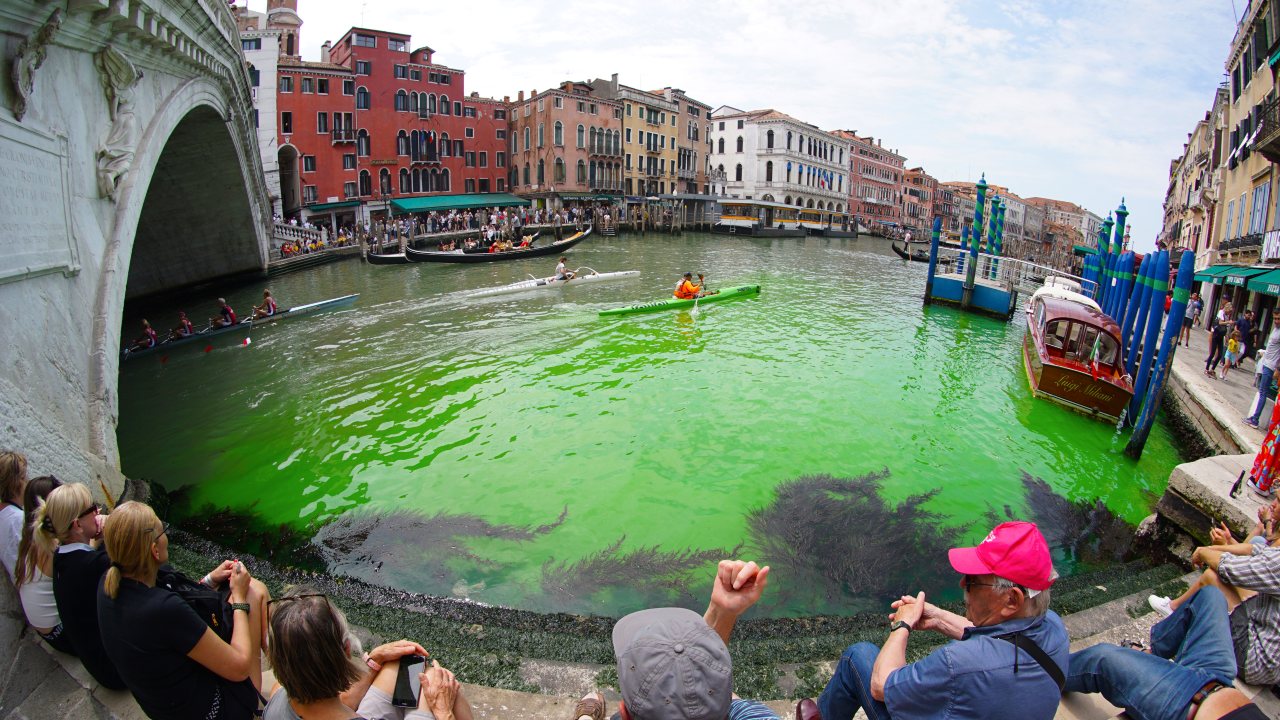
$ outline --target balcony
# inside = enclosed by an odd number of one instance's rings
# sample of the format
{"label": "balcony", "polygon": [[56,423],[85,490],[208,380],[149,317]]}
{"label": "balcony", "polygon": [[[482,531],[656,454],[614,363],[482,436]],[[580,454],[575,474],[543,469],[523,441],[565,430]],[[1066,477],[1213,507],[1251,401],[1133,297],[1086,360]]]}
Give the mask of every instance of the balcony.
{"label": "balcony", "polygon": [[684,179],[692,180],[696,178],[696,170],[687,168],[683,168],[678,170],[678,174],[679,178]]}
{"label": "balcony", "polygon": [[333,144],[342,143],[354,143],[356,140],[356,130],[351,128],[336,128],[331,131],[331,140]]}
{"label": "balcony", "polygon": [[417,112],[419,119],[426,120],[430,119],[434,115],[431,111],[425,108],[420,108]]}
{"label": "balcony", "polygon": [[1262,154],[1269,162],[1280,163],[1280,98],[1262,104],[1260,125],[1253,144],[1255,150]]}
{"label": "balcony", "polygon": [[1187,208],[1194,212],[1202,212],[1205,210],[1204,205],[1204,196],[1205,192],[1203,186],[1202,188],[1194,190],[1190,195]]}

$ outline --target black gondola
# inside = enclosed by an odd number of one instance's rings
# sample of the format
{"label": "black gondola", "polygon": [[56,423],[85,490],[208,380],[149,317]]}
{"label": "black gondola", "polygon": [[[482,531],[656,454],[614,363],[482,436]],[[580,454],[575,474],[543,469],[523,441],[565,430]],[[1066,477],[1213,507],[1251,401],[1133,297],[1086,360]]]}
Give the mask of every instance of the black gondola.
{"label": "black gondola", "polygon": [[404,253],[384,254],[370,253],[366,255],[366,261],[371,264],[380,265],[390,265],[407,264],[411,262]]}
{"label": "black gondola", "polygon": [[405,253],[411,262],[478,263],[511,260],[521,258],[553,255],[567,250],[585,239],[593,230],[589,226],[585,231],[576,234],[564,240],[547,245],[492,253],[488,252],[470,253],[462,250],[444,251],[424,251],[407,248]]}
{"label": "black gondola", "polygon": [[929,262],[929,253],[926,251],[917,251],[909,252],[905,249],[899,248],[896,242],[891,244],[893,251],[902,258],[908,260],[920,262]]}

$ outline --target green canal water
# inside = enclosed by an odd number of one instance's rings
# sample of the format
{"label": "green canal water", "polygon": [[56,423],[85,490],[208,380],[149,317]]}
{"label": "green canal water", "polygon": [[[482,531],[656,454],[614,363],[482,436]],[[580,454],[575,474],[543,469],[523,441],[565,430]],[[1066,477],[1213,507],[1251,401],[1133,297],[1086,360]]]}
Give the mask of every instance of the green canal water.
{"label": "green canal water", "polygon": [[[346,260],[270,281],[282,307],[360,292],[355,307],[254,329],[247,348],[239,335],[122,364],[119,439],[125,473],[179,490],[176,518],[205,518],[212,508],[230,508],[264,529],[284,525],[305,535],[328,569],[397,588],[526,609],[616,614],[659,603],[703,605],[714,559],[732,555],[772,562],[774,573],[760,613],[778,617],[882,608],[883,598],[916,589],[956,597],[943,552],[948,543],[979,541],[993,523],[1010,517],[1035,519],[1048,529],[1063,575],[1109,560],[1098,539],[1117,518],[1134,524],[1147,514],[1179,457],[1167,427],[1158,423],[1140,462],[1122,456],[1126,434],[1030,396],[1019,353],[1025,321],[1005,323],[941,308],[921,308],[924,266],[904,263],[880,239],[752,239],[692,234],[592,238],[570,253],[569,267],[641,271],[638,279],[475,299],[460,293],[551,272],[555,258],[471,266],[423,264],[382,268]],[[761,284],[762,294],[688,310],[601,319],[598,310],[665,297],[683,271],[707,271],[711,285]],[[237,312],[259,299],[259,286],[224,290]],[[142,308],[157,327],[169,326],[179,307]],[[212,292],[184,308],[195,318],[213,313]],[[1098,498],[1110,513],[1086,509]]]}

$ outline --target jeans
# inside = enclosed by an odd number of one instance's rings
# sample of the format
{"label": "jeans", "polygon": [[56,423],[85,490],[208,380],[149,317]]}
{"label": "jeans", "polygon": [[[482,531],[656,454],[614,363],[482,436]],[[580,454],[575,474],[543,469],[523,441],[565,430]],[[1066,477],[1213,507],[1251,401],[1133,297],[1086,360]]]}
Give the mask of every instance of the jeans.
{"label": "jeans", "polygon": [[1192,696],[1207,683],[1214,680],[1230,687],[1237,671],[1225,597],[1216,587],[1206,587],[1151,629],[1151,654],[1108,644],[1100,644],[1071,655],[1065,692],[1100,692],[1112,704],[1122,707],[1137,720],[1184,720]]}
{"label": "jeans", "polygon": [[1271,385],[1275,370],[1263,364],[1259,377],[1258,384],[1259,391],[1252,414],[1248,415],[1248,420],[1253,424],[1258,424],[1261,415],[1266,404],[1267,396]]}
{"label": "jeans", "polygon": [[1219,336],[1215,334],[1210,339],[1210,353],[1206,361],[1206,371],[1211,372],[1215,371],[1218,365],[1223,359],[1225,347],[1225,338]]}
{"label": "jeans", "polygon": [[850,720],[860,707],[865,711],[869,720],[890,720],[886,705],[872,697],[870,689],[872,670],[881,648],[867,642],[851,645],[842,655],[836,667],[834,674],[817,702],[823,720]]}

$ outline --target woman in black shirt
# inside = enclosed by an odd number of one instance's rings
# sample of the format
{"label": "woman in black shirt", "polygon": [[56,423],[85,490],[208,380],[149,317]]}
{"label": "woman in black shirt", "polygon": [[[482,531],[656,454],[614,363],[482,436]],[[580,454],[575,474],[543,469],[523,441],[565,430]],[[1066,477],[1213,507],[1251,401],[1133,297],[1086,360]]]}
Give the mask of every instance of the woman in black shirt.
{"label": "woman in black shirt", "polygon": [[110,563],[105,551],[97,547],[104,519],[88,488],[81,484],[66,484],[52,490],[35,513],[34,540],[53,557],[53,592],[66,637],[85,668],[103,686],[118,691],[126,688],[115,666],[105,652],[99,632],[96,604],[97,590]]}
{"label": "woman in black shirt", "polygon": [[104,539],[111,552],[111,563],[96,602],[103,643],[140,706],[152,720],[233,719],[249,720],[257,709],[261,682],[260,647],[267,599],[264,587],[253,582],[241,563],[233,563],[229,579],[233,626],[230,644],[217,635],[179,595],[156,585],[158,568],[169,559],[167,528],[148,505],[128,501],[118,506],[105,523]]}

